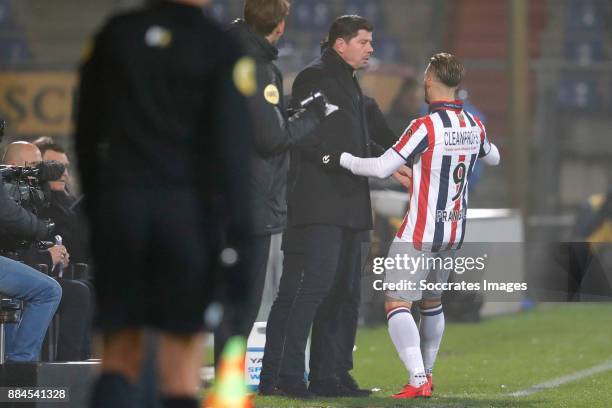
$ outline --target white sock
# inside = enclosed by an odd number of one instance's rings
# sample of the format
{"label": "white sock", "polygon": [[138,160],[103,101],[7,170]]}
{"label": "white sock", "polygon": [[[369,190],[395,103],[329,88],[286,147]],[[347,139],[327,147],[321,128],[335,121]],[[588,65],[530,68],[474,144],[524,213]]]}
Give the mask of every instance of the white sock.
{"label": "white sock", "polygon": [[417,326],[408,307],[398,307],[388,312],[387,316],[388,322],[388,331],[398,353],[400,358],[411,376],[409,381],[412,386],[418,387],[425,383],[426,380],[420,346],[420,338]]}
{"label": "white sock", "polygon": [[427,309],[420,309],[421,317],[419,330],[420,332],[422,357],[426,374],[431,375],[433,368],[439,349],[445,326],[445,321],[441,303],[439,306]]}

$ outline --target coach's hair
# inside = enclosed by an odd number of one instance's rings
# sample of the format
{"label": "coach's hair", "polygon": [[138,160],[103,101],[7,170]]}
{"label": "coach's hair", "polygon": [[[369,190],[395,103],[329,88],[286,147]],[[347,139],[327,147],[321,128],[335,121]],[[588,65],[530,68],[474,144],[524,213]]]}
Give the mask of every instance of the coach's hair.
{"label": "coach's hair", "polygon": [[338,38],[342,38],[346,43],[350,42],[350,40],[358,35],[359,30],[365,30],[372,33],[374,30],[373,26],[366,18],[356,15],[344,15],[335,19],[330,28],[327,38],[321,42],[321,49],[323,50],[333,46]]}
{"label": "coach's hair", "polygon": [[452,88],[457,87],[461,82],[465,73],[465,69],[463,65],[454,55],[447,53],[438,53],[430,57],[429,68],[434,75],[445,85]]}
{"label": "coach's hair", "polygon": [[262,35],[266,36],[272,33],[279,23],[286,19],[289,13],[290,3],[288,0],[245,0],[244,9],[243,13],[245,21],[253,30]]}

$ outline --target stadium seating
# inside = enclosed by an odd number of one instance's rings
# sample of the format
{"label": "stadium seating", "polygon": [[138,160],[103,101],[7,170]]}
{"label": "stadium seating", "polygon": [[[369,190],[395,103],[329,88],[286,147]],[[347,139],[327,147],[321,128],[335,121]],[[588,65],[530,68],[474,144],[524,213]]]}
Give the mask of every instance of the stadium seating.
{"label": "stadium seating", "polygon": [[21,64],[32,58],[32,54],[26,37],[20,25],[15,21],[13,13],[12,1],[8,0],[0,0],[0,66],[6,67],[15,64]]}

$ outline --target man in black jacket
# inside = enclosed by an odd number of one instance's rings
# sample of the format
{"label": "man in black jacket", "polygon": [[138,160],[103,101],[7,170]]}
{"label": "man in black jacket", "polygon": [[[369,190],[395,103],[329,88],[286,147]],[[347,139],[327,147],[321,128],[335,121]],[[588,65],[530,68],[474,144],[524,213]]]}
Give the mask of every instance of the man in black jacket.
{"label": "man in black jacket", "polygon": [[[292,151],[288,197],[289,227],[283,239],[284,265],[279,292],[269,316],[260,390],[270,390],[275,384],[283,394],[310,399],[313,393],[322,396],[362,396],[368,393],[359,389],[349,372],[352,368],[352,352],[357,326],[360,286],[362,244],[369,242],[369,232],[372,228],[371,206],[367,179],[356,177],[338,167],[337,151],[349,151],[369,157],[372,147],[366,118],[364,97],[355,74],[366,65],[372,53],[372,27],[364,18],[357,16],[341,16],[333,23],[328,36],[327,49],[297,76],[293,86],[293,98],[298,101],[315,90],[323,91],[331,103],[339,107],[339,112],[325,119],[316,133],[319,139],[317,144],[302,147]],[[312,334],[310,389],[306,390],[303,379],[305,346],[311,324]],[[387,148],[393,141],[378,141]]]}
{"label": "man in black jacket", "polygon": [[[237,20],[231,25],[230,32],[238,37],[249,55],[255,60],[258,89],[250,99],[252,112],[254,119],[254,150],[252,151],[250,184],[251,206],[254,217],[254,254],[252,263],[254,276],[250,304],[246,311],[251,326],[256,318],[260,305],[265,282],[270,245],[271,235],[284,231],[287,223],[287,177],[289,166],[289,150],[299,144],[306,143],[315,136],[314,131],[326,115],[325,96],[310,98],[310,93],[302,99],[312,99],[299,105],[293,114],[288,116],[284,98],[282,74],[274,63],[278,56],[277,42],[284,33],[286,19],[289,12],[289,2],[285,0],[246,0],[244,6],[244,20]],[[215,353],[216,361],[230,333],[222,325],[215,333]]]}

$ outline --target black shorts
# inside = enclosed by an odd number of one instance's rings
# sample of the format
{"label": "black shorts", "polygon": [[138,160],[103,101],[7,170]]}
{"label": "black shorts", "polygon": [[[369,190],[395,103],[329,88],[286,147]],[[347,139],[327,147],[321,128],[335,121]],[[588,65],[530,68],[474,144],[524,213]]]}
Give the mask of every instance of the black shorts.
{"label": "black shorts", "polygon": [[147,188],[107,191],[94,203],[96,216],[92,222],[92,239],[95,264],[95,285],[98,303],[96,315],[96,327],[106,333],[128,328],[149,327],[176,334],[193,334],[203,330],[203,315],[212,295],[213,267],[214,253],[201,204],[194,193],[188,188]]}

